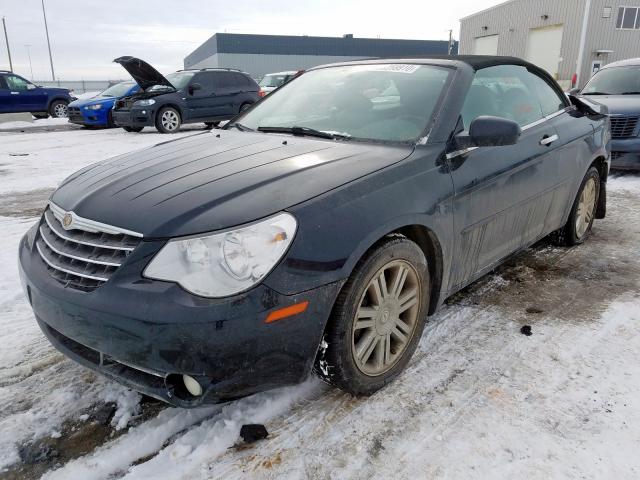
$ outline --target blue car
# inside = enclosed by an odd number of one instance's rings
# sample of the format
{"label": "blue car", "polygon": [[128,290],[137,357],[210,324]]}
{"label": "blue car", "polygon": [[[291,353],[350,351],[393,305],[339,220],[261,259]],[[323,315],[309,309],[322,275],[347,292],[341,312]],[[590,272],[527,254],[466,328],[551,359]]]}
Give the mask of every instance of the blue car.
{"label": "blue car", "polygon": [[111,111],[116,100],[126,96],[132,95],[140,91],[139,85],[132,81],[127,81],[111,86],[106,90],[94,97],[86,99],[79,99],[69,104],[68,113],[70,122],[86,126],[114,127]]}
{"label": "blue car", "polygon": [[67,117],[67,108],[69,103],[76,99],[68,89],[38,86],[20,76],[9,71],[0,70],[0,113],[31,113],[37,118],[46,118],[50,115],[56,118]]}

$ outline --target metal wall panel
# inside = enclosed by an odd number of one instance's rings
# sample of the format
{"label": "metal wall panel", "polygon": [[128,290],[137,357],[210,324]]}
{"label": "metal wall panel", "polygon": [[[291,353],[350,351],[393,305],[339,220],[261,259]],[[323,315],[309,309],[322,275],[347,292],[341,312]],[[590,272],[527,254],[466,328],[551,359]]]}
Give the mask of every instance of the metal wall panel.
{"label": "metal wall panel", "polygon": [[[581,66],[577,66],[579,48],[584,12],[588,0],[514,0],[461,19],[460,44],[460,54],[472,54],[475,37],[500,34],[498,49],[498,55],[509,55],[525,58],[529,29],[555,25],[563,25],[563,34],[558,79],[564,86],[568,86],[573,74],[579,71],[582,85],[588,78],[593,60],[601,60],[605,63],[627,58],[640,57],[640,30],[619,30],[615,28],[619,6],[640,6],[640,0],[591,0],[591,9],[589,17],[583,62]],[[612,7],[611,18],[603,18],[604,7]],[[596,50],[613,50],[614,53],[597,56]]]}

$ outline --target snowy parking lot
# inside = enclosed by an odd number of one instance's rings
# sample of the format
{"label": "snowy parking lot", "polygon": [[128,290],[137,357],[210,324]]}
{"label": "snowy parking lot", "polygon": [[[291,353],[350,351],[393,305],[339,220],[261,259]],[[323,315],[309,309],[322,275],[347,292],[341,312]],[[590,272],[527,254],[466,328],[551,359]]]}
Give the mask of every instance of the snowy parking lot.
{"label": "snowy parking lot", "polygon": [[[66,359],[51,346],[40,331],[21,291],[16,259],[19,240],[36,219],[56,185],[75,170],[102,159],[187,135],[211,135],[195,124],[170,137],[146,128],[141,134],[127,134],[120,129],[86,130],[58,121],[0,126],[0,381],[0,479],[39,478],[72,480],[79,479],[333,478],[540,479],[559,478],[640,479],[640,219],[640,175],[612,176],[609,185],[608,218],[595,223],[593,236],[582,246],[566,250],[541,242],[450,299],[429,322],[418,349],[406,372],[396,381],[369,398],[355,398],[326,386],[313,377],[300,385],[259,394],[233,402],[192,410],[175,409],[132,392]],[[239,428],[246,423],[264,423],[270,437],[250,446],[239,443]],[[531,335],[521,334],[522,326],[531,326]]]}

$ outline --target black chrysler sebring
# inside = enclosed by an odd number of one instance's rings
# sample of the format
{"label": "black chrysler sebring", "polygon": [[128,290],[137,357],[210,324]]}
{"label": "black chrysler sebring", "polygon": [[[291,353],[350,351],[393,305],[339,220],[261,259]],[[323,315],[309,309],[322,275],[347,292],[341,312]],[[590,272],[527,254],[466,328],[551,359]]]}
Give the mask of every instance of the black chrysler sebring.
{"label": "black chrysler sebring", "polygon": [[225,128],[182,138],[94,164],[68,177],[53,194],[42,217],[21,241],[19,257],[24,288],[41,329],[55,347],[72,359],[139,391],[183,408],[222,401],[301,381],[312,371],[327,382],[355,395],[371,394],[399,375],[411,358],[427,320],[446,298],[488,272],[510,255],[547,236],[560,245],[576,245],[588,238],[594,219],[605,217],[610,134],[606,107],[565,95],[552,77],[539,68],[513,57],[459,57],[361,61],[320,67],[307,71],[232,120]]}

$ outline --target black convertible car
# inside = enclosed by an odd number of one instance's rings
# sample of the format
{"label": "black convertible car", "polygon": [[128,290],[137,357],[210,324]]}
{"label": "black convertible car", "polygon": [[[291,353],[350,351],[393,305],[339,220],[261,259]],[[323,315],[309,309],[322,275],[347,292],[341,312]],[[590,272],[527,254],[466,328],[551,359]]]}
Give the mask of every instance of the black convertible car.
{"label": "black convertible car", "polygon": [[314,68],[277,90],[222,129],[190,136],[92,165],[67,178],[52,196],[43,216],[21,241],[19,255],[25,291],[40,326],[54,346],[76,361],[147,394],[184,408],[234,398],[303,380],[312,369],[324,380],[354,394],[371,394],[399,375],[413,354],[427,319],[447,297],[494,268],[508,256],[548,235],[560,245],[578,245],[589,236],[594,219],[605,216],[610,134],[606,108],[566,96],[549,74],[515,57],[464,57],[363,61]]}

